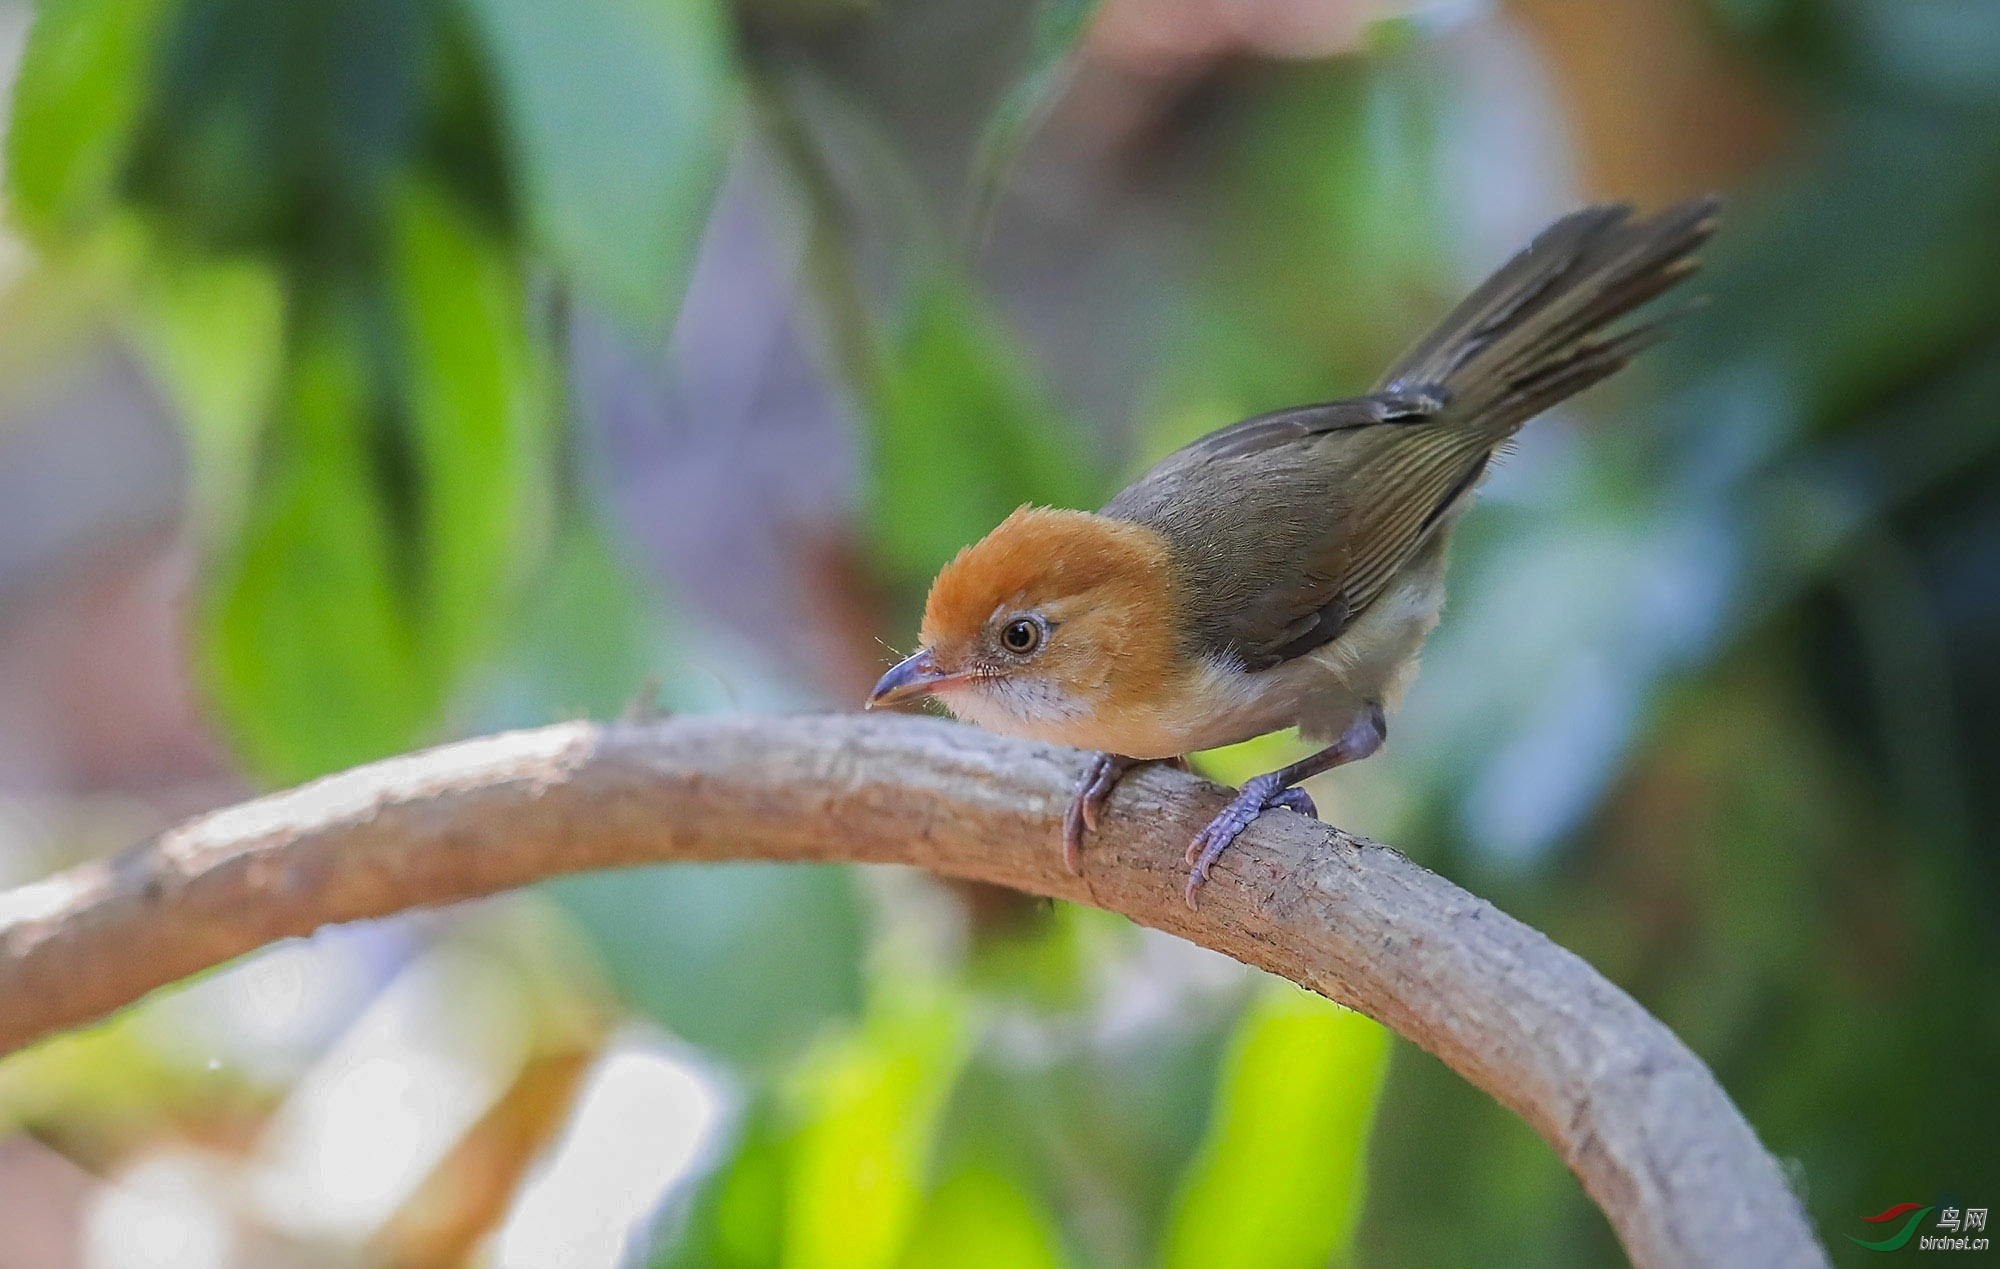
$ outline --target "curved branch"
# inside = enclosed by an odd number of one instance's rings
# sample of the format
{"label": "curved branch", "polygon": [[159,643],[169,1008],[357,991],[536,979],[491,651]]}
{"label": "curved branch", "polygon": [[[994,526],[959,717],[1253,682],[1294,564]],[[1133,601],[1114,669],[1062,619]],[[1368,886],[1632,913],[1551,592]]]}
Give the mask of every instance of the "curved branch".
{"label": "curved branch", "polygon": [[1527,1120],[1578,1175],[1639,1266],[1819,1266],[1827,1263],[1779,1170],[1703,1064],[1660,1023],[1569,951],[1395,852],[1289,813],[1265,814],[1223,858],[1195,913],[1181,903],[1181,846],[1222,804],[1215,786],[1166,767],[1142,768],[1120,784],[1105,824],[1087,842],[1083,876],[1063,871],[1058,823],[1082,756],[924,718],[816,717],[695,718],[626,725],[571,724],[474,740],[378,763],[196,819],[119,858],[0,895],[0,1054],[98,1017],[156,988],[275,940],[334,923],[489,894],[559,873],[674,860],[771,859],[900,863],[1104,907],[1271,971],[1373,1017],[1430,1051]]}

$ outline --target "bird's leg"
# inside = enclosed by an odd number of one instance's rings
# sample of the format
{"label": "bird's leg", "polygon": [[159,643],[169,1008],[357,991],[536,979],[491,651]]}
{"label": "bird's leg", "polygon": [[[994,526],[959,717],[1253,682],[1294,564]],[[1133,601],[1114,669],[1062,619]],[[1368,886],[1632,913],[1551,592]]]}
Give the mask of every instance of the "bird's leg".
{"label": "bird's leg", "polygon": [[[1080,871],[1079,852],[1086,829],[1095,830],[1102,807],[1119,780],[1132,768],[1145,760],[1102,752],[1094,754],[1077,786],[1064,820],[1064,859],[1067,870],[1074,874]],[[1183,769],[1187,769],[1186,759],[1182,757],[1167,760]]]}
{"label": "bird's leg", "polygon": [[1379,750],[1386,736],[1386,721],[1378,705],[1353,722],[1333,745],[1276,771],[1254,777],[1245,783],[1231,803],[1191,842],[1186,858],[1192,869],[1186,888],[1187,905],[1194,909],[1196,892],[1207,878],[1211,865],[1247,826],[1265,810],[1281,806],[1316,818],[1316,809],[1309,795],[1293,785],[1340,765],[1364,759]]}

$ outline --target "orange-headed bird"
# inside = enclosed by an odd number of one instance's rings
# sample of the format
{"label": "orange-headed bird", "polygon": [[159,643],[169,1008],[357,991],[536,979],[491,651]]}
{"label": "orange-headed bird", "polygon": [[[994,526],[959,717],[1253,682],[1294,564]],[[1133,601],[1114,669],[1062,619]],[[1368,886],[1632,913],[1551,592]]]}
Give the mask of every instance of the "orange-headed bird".
{"label": "orange-headed bird", "polygon": [[1190,906],[1213,861],[1258,814],[1275,805],[1315,814],[1299,781],[1375,753],[1386,737],[1386,718],[1414,675],[1420,646],[1440,618],[1447,538],[1496,452],[1534,415],[1612,374],[1663,333],[1658,321],[1609,332],[1607,326],[1684,278],[1716,221],[1718,202],[1708,197],[1636,221],[1626,206],[1591,207],[1554,223],[1412,347],[1366,396],[1256,416],[1204,436],[1164,459],[1096,513],[1024,506],[941,570],[927,598],[919,650],[883,676],[867,702],[873,708],[931,694],[958,716],[992,730],[1099,750],[1078,786],[1064,826],[1065,862],[1076,871],[1081,841],[1121,775],[1141,760],[1172,759],[1293,726],[1324,749],[1250,781],[1188,848]]}

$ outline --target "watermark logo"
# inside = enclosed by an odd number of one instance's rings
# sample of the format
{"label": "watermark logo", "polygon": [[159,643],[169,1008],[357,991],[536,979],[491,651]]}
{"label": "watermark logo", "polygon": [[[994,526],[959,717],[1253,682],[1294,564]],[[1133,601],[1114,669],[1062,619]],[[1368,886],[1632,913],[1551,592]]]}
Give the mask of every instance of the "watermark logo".
{"label": "watermark logo", "polygon": [[[1982,1236],[1986,1228],[1988,1208],[1962,1208],[1954,1204],[1921,1205],[1912,1201],[1893,1205],[1877,1215],[1861,1217],[1865,1223],[1886,1227],[1886,1235],[1873,1240],[1848,1235],[1849,1241],[1871,1251],[1891,1252],[1903,1249],[1915,1239],[1920,1251],[1984,1251],[1989,1249],[1989,1239]],[[1933,1228],[1943,1233],[1918,1233],[1933,1211],[1939,1214]]]}

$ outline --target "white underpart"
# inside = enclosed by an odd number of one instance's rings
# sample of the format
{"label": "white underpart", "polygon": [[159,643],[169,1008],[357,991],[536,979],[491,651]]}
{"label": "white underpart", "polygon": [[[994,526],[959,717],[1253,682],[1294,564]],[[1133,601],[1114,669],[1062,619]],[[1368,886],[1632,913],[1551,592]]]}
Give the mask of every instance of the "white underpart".
{"label": "white underpart", "polygon": [[1444,601],[1444,540],[1440,537],[1413,559],[1362,617],[1338,638],[1304,659],[1319,667],[1326,678],[1303,698],[1296,724],[1309,739],[1333,741],[1369,708],[1379,706],[1386,713],[1394,710],[1416,673],[1421,646],[1440,618]]}

